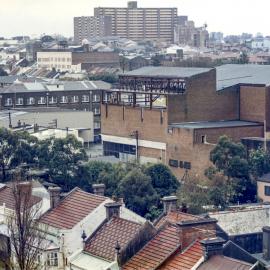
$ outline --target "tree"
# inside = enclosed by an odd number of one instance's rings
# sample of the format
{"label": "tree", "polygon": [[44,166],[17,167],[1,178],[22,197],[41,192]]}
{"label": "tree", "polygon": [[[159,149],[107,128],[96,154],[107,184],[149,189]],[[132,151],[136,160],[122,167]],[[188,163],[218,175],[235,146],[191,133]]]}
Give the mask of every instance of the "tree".
{"label": "tree", "polygon": [[36,162],[36,155],[37,139],[31,136],[25,132],[13,132],[8,130],[4,128],[0,128],[0,161],[1,175],[2,181],[7,181],[7,171],[20,165],[23,163],[27,163],[28,164]]}
{"label": "tree", "polygon": [[270,157],[269,153],[265,151],[261,148],[260,148],[256,150],[251,150],[249,154],[249,165],[252,176],[256,179],[266,173],[270,172]]}
{"label": "tree", "polygon": [[249,62],[249,58],[247,53],[245,52],[241,52],[240,55],[240,57],[238,61],[239,64],[248,64]]}
{"label": "tree", "polygon": [[18,173],[12,184],[12,192],[14,204],[14,211],[8,218],[8,229],[10,236],[11,249],[13,258],[15,258],[13,265],[11,265],[10,269],[29,270],[35,270],[40,269],[40,265],[38,263],[38,257],[41,249],[45,247],[45,240],[46,230],[40,230],[38,223],[38,219],[41,214],[41,201],[36,197],[32,196],[32,187],[30,182],[23,182],[22,183]]}
{"label": "tree", "polygon": [[144,216],[149,212],[151,207],[157,204],[158,196],[151,183],[151,178],[143,173],[141,169],[135,168],[126,175],[122,180],[119,187],[120,195],[123,196],[126,206],[133,211],[142,216]]}
{"label": "tree", "polygon": [[247,159],[247,152],[244,146],[240,143],[236,143],[234,142],[226,136],[221,136],[217,144],[210,154],[210,159],[216,167],[216,172],[222,173],[225,177],[225,181],[229,188],[227,189],[231,192],[228,196],[228,202],[234,203],[241,202],[254,201],[256,194],[256,186],[254,182],[250,177],[249,166]]}
{"label": "tree", "polygon": [[205,212],[204,206],[208,205],[209,203],[208,190],[208,185],[200,179],[196,178],[191,178],[181,184],[181,186],[177,194],[178,199],[180,203],[186,205],[189,213],[196,214],[200,214],[204,212]]}
{"label": "tree", "polygon": [[55,138],[42,141],[40,143],[38,151],[39,161],[39,165],[49,169],[49,173],[51,177],[56,184],[60,186],[66,191],[68,191],[78,184],[74,181],[76,180],[76,174],[78,173],[81,162],[88,160],[86,153],[81,144],[73,135],[69,135],[63,139],[57,139]]}
{"label": "tree", "polygon": [[154,56],[153,56],[151,60],[152,60],[152,65],[155,66],[161,66],[161,57],[157,55],[156,55]]}
{"label": "tree", "polygon": [[154,164],[149,166],[146,170],[145,173],[151,177],[151,180],[153,187],[156,191],[160,198],[171,195],[176,192],[177,188],[179,187],[179,183],[175,176],[173,175],[171,171],[166,165],[159,163],[158,164]]}

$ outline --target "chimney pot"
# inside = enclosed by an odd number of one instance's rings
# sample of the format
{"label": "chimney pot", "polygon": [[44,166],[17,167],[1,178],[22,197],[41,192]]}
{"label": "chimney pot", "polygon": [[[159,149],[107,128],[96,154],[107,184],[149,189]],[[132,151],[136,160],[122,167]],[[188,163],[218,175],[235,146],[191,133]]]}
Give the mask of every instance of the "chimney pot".
{"label": "chimney pot", "polygon": [[109,203],[105,204],[106,212],[106,217],[107,221],[111,219],[113,216],[120,217],[120,208],[122,205],[121,203],[113,202],[114,203]]}
{"label": "chimney pot", "polygon": [[270,243],[270,227],[268,226],[266,226],[262,228],[263,234],[263,257],[265,260],[269,260],[270,258],[270,245],[269,247]]}
{"label": "chimney pot", "polygon": [[164,197],[162,198],[163,206],[163,212],[166,214],[170,212],[178,210],[177,209],[177,197],[175,196],[166,196],[168,197]]}
{"label": "chimney pot", "polygon": [[59,187],[49,187],[48,189],[50,196],[50,206],[51,208],[55,208],[58,204],[60,202],[60,198],[61,188]]}
{"label": "chimney pot", "polygon": [[105,192],[105,184],[94,184],[92,185],[93,193],[100,196],[104,196]]}

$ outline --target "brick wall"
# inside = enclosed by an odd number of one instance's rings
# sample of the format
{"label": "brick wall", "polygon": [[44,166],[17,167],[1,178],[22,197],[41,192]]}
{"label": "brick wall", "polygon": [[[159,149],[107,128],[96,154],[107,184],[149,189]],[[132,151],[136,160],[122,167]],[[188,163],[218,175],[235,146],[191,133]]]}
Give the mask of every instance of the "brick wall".
{"label": "brick wall", "polygon": [[101,105],[101,113],[102,117],[101,126],[101,130],[102,134],[118,136],[123,137],[129,137],[133,131],[138,130],[140,140],[147,140],[159,142],[166,142],[167,128],[167,113],[164,109],[163,116],[163,123],[161,123],[161,116],[162,114],[160,110],[155,110],[143,109],[142,113],[141,108],[125,107],[114,105],[107,105],[107,118],[106,115],[106,105]]}
{"label": "brick wall", "polygon": [[202,136],[206,136],[206,142],[209,143],[216,144],[220,136],[225,135],[226,135],[231,138],[235,141],[240,142],[242,137],[263,137],[263,134],[264,130],[263,125],[260,126],[252,126],[224,128],[203,129],[201,129],[195,130],[194,142],[197,143],[201,143],[202,141]]}
{"label": "brick wall", "polygon": [[169,96],[168,101],[168,118],[169,123],[174,123],[198,121],[231,120],[238,119],[239,117],[238,91],[234,90],[216,91],[216,72],[214,69],[206,73],[204,73],[193,77],[187,81],[187,90],[185,94],[181,96]]}
{"label": "brick wall", "polygon": [[264,87],[242,86],[240,88],[240,119],[242,120],[251,121],[264,122],[265,118],[266,110],[266,88]]}

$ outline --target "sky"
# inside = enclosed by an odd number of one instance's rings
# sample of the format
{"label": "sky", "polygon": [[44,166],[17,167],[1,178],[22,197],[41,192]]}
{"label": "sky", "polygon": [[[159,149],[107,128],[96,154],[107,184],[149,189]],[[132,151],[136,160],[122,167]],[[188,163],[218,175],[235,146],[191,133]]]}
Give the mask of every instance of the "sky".
{"label": "sky", "polygon": [[[62,34],[66,36],[73,36],[73,17],[78,16],[92,16],[94,7],[103,6],[111,6],[125,7],[128,1],[122,0],[25,0],[0,0],[0,36],[9,37],[17,35],[29,35],[33,37],[38,37],[42,34]],[[209,32],[220,31],[226,34],[240,34],[244,32],[255,34],[259,32],[265,35],[270,35],[270,22],[269,18],[270,0],[169,0],[138,0],[138,7],[153,7],[157,6],[164,7],[178,7],[178,15],[188,15],[190,20],[194,20],[197,26],[201,26],[207,22]]]}

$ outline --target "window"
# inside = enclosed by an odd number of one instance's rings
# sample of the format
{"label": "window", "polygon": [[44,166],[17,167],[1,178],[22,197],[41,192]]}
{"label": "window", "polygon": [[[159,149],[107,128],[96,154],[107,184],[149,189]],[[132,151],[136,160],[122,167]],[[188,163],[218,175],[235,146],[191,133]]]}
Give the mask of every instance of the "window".
{"label": "window", "polygon": [[82,102],[89,102],[89,96],[87,95],[82,95]]}
{"label": "window", "polygon": [[100,96],[96,94],[94,94],[93,97],[93,102],[100,102]]}
{"label": "window", "polygon": [[79,97],[77,96],[73,96],[71,100],[72,103],[78,103],[79,101]]}
{"label": "window", "polygon": [[61,96],[60,103],[68,103],[68,97],[66,96]]}
{"label": "window", "polygon": [[57,103],[57,97],[51,96],[49,98],[49,104],[53,104]]}
{"label": "window", "polygon": [[100,113],[100,108],[94,108],[94,115],[99,115]]}
{"label": "window", "polygon": [[176,160],[170,159],[169,161],[169,165],[172,167],[178,167],[178,160]]}
{"label": "window", "polygon": [[50,266],[58,266],[58,256],[57,252],[52,252],[48,254],[47,259],[47,265]]}
{"label": "window", "polygon": [[94,129],[100,129],[100,126],[101,128],[100,122],[94,122]]}
{"label": "window", "polygon": [[29,97],[27,100],[27,105],[33,105],[35,103],[35,99],[33,97]]}
{"label": "window", "polygon": [[270,196],[270,186],[265,186],[264,188],[265,192],[264,190],[265,196]]}
{"label": "window", "polygon": [[5,106],[12,106],[13,102],[12,103],[12,98],[6,98],[5,102]]}
{"label": "window", "polygon": [[44,97],[39,97],[38,102],[38,104],[46,104],[46,98]]}
{"label": "window", "polygon": [[16,101],[16,105],[23,105],[23,98],[17,98]]}

